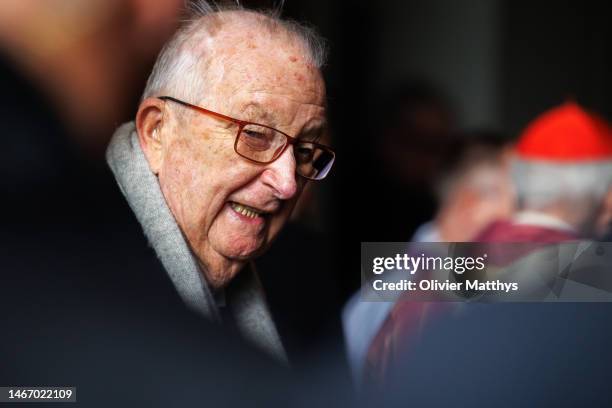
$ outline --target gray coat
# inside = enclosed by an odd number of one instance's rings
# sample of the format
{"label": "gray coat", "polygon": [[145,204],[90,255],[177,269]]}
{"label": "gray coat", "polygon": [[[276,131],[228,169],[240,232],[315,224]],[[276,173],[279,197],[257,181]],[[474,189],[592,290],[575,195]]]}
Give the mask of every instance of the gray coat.
{"label": "gray coat", "polygon": [[[219,305],[201,272],[197,260],[188,245],[163,197],[157,178],[151,171],[140,145],[134,123],[130,121],[117,129],[106,152],[107,161],[126,200],[141,225],[146,236],[181,298],[188,307],[208,319],[219,323],[223,320]],[[286,355],[270,313],[254,266],[252,264],[236,277],[225,292],[226,306],[240,333],[256,346],[282,362],[286,362]]]}

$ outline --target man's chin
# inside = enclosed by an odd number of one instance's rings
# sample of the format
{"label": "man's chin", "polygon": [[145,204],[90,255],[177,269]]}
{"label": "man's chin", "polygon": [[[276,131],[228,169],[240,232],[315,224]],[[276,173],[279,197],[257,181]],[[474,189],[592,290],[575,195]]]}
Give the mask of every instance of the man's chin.
{"label": "man's chin", "polygon": [[217,289],[225,287],[244,267],[249,260],[254,258],[258,248],[248,250],[244,249],[238,250],[234,248],[212,248],[214,251],[207,251],[206,255],[200,254],[197,255],[205,277],[207,281],[213,288]]}
{"label": "man's chin", "polygon": [[261,240],[237,240],[219,248],[219,253],[228,259],[243,262],[248,261],[260,255],[265,250],[265,246]]}

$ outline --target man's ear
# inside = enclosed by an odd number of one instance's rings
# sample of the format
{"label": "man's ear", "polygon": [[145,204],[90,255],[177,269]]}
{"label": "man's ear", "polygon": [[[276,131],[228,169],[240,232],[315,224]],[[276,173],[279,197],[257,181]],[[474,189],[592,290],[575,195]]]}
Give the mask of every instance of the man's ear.
{"label": "man's ear", "polygon": [[154,174],[158,174],[163,162],[164,153],[161,133],[164,122],[164,101],[157,98],[147,98],[141,102],[136,117],[136,127],[141,147],[149,164],[150,169]]}

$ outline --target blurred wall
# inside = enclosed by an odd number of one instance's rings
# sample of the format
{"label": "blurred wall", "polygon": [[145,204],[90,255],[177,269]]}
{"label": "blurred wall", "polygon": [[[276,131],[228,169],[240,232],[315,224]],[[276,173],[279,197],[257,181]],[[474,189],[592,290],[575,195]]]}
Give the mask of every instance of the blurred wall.
{"label": "blurred wall", "polygon": [[[611,81],[612,65],[609,3],[580,0],[523,2],[499,0],[409,0],[335,2],[313,0],[306,2],[286,2],[286,15],[312,22],[328,39],[331,46],[330,60],[325,72],[329,92],[330,119],[337,153],[337,164],[331,177],[323,186],[330,211],[327,216],[335,242],[345,242],[345,248],[337,247],[337,268],[348,291],[358,285],[357,264],[346,264],[352,258],[359,242],[384,235],[386,226],[376,222],[378,217],[369,204],[382,194],[394,194],[380,190],[380,181],[364,179],[370,169],[363,166],[372,153],[369,141],[379,136],[381,121],[374,112],[381,107],[380,92],[395,86],[403,78],[415,76],[431,80],[448,96],[456,111],[459,127],[488,127],[514,136],[532,118],[571,94],[581,103],[612,118]],[[357,218],[346,208],[353,208],[361,215]]]}
{"label": "blurred wall", "polygon": [[500,98],[501,94],[499,68],[501,51],[501,0],[472,0],[468,2],[451,0],[417,1],[390,0],[380,4],[381,33],[377,82],[381,88],[389,88],[408,75],[430,80],[444,91],[457,112],[458,125],[462,127],[489,126],[500,126]]}
{"label": "blurred wall", "polygon": [[503,52],[501,68],[502,84],[501,103],[503,115],[502,123],[508,131],[517,132],[534,116],[569,97],[574,97],[579,102],[599,112],[612,121],[612,32],[610,2],[582,1],[546,1],[533,2],[506,1],[503,10],[503,40],[500,46]]}

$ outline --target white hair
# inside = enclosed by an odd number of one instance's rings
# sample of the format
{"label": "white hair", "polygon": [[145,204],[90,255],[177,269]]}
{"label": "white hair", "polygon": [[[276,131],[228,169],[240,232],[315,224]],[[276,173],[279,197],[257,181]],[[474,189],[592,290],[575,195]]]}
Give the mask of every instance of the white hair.
{"label": "white hair", "polygon": [[484,142],[476,142],[476,144],[467,146],[466,150],[459,155],[459,161],[445,170],[435,184],[434,189],[439,203],[443,204],[450,200],[455,189],[467,188],[476,193],[482,198],[490,198],[505,195],[509,187],[514,195],[509,174],[505,152],[508,148],[503,145],[488,145]]}
{"label": "white hair", "polygon": [[185,21],[160,52],[144,90],[143,98],[159,96],[165,94],[192,101],[200,100],[206,88],[207,51],[226,15],[236,11],[242,12],[238,18],[247,19],[272,33],[280,32],[303,46],[306,60],[315,67],[320,68],[324,65],[327,53],[325,40],[312,28],[292,20],[282,19],[280,15],[282,3],[276,9],[265,11],[246,10],[238,2],[230,5],[222,5],[212,2],[199,0],[191,3]]}
{"label": "white hair", "polygon": [[[582,206],[581,210],[589,212],[599,206],[612,185],[612,161],[595,161],[582,164],[571,164],[549,161],[531,161],[515,159],[512,164],[512,173],[515,184],[520,205],[523,209],[540,210],[560,202]],[[587,205],[591,208],[583,208]]]}

